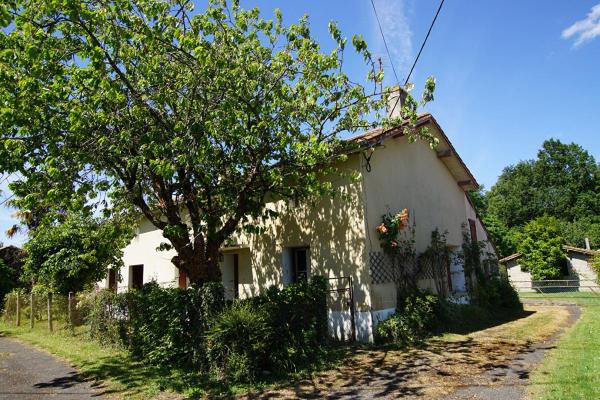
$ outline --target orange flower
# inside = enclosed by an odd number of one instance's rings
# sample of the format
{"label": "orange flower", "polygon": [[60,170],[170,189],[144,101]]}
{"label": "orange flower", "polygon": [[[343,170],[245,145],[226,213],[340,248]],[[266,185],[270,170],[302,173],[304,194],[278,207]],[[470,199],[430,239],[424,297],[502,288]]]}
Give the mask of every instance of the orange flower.
{"label": "orange flower", "polygon": [[383,234],[387,232],[387,228],[384,223],[383,223],[376,227],[377,232]]}
{"label": "orange flower", "polygon": [[401,213],[400,216],[400,220],[403,222],[405,222],[409,220],[409,212],[407,208],[404,208]]}

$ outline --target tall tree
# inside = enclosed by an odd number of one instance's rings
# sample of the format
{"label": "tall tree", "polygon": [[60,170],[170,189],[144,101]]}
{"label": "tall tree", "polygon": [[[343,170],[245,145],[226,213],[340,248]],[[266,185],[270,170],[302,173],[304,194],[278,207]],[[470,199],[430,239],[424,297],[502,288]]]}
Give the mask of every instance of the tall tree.
{"label": "tall tree", "polygon": [[[334,22],[329,24],[334,48],[326,54],[310,33],[308,17],[286,27],[278,10],[273,21],[261,17],[258,9],[243,10],[238,3],[212,0],[204,11],[196,12],[190,0],[65,0],[60,2],[41,0],[11,0],[0,4],[0,21],[6,27],[0,35],[0,166],[7,171],[20,171],[26,178],[47,179],[49,190],[41,195],[43,202],[69,203],[74,194],[80,208],[104,201],[104,209],[133,206],[161,231],[167,240],[162,248],[174,248],[177,254],[171,261],[195,283],[219,279],[218,249],[237,228],[252,228],[252,219],[265,213],[266,198],[326,194],[331,186],[318,178],[334,170],[334,163],[343,159],[348,146],[338,135],[382,123],[386,126],[404,121],[408,137],[432,140],[431,136],[415,127],[418,103],[410,96],[401,108],[401,118],[392,121],[379,115],[390,92],[381,88],[383,75],[361,36],[353,36],[351,43],[367,64],[369,87],[354,83],[342,70],[347,42]],[[434,80],[428,80],[422,102],[432,99]]]}
{"label": "tall tree", "polygon": [[580,146],[573,143],[567,145],[553,138],[544,142],[536,160],[523,161],[506,168],[488,194],[489,211],[508,227],[521,226],[534,218],[549,215],[568,221],[600,214],[600,167],[591,155]]}

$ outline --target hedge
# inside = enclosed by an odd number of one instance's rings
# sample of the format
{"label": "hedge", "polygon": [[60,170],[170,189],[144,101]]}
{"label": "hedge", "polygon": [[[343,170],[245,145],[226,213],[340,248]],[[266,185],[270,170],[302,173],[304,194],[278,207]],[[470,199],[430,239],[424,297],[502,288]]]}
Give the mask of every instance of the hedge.
{"label": "hedge", "polygon": [[270,288],[262,295],[248,299],[235,301],[225,304],[223,286],[218,282],[188,289],[162,288],[156,283],[148,283],[141,289],[117,294],[107,290],[91,292],[80,298],[79,307],[84,313],[91,337],[101,342],[125,347],[137,358],[158,366],[212,372],[220,379],[238,382],[254,381],[262,372],[276,373],[293,371],[316,360],[327,338],[326,281],[323,277],[314,277],[310,283],[303,281],[292,284],[281,290],[275,287]]}

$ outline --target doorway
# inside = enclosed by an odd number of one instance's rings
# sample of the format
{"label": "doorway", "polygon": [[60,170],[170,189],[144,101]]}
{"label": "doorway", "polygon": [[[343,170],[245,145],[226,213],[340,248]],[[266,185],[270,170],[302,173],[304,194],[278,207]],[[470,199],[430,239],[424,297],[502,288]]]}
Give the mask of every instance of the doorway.
{"label": "doorway", "polygon": [[130,269],[130,288],[137,289],[141,289],[143,285],[143,274],[144,266],[142,265],[133,265],[129,267]]}

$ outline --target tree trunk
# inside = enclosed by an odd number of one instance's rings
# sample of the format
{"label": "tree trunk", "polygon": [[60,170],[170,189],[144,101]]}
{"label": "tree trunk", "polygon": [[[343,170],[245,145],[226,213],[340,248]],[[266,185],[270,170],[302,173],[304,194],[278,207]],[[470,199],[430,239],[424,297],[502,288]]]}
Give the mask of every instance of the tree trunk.
{"label": "tree trunk", "polygon": [[219,246],[214,244],[209,244],[205,254],[199,250],[184,249],[171,259],[172,263],[181,271],[185,272],[192,285],[200,285],[209,282],[221,282],[221,272],[218,265],[219,257]]}

